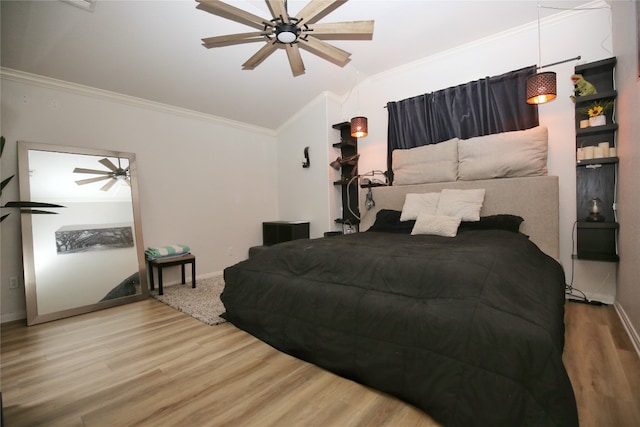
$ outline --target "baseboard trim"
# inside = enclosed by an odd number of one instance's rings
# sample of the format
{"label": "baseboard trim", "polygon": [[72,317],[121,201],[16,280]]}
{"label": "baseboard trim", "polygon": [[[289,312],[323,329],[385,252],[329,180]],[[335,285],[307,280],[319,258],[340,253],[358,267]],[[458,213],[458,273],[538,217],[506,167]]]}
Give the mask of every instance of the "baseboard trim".
{"label": "baseboard trim", "polygon": [[6,323],[21,320],[26,320],[26,312],[14,312],[16,313],[11,313],[3,314],[0,318],[0,323]]}
{"label": "baseboard trim", "polygon": [[621,305],[617,302],[615,302],[614,307],[620,318],[622,323],[630,338],[639,357],[640,357],[640,336],[634,327],[626,313]]}

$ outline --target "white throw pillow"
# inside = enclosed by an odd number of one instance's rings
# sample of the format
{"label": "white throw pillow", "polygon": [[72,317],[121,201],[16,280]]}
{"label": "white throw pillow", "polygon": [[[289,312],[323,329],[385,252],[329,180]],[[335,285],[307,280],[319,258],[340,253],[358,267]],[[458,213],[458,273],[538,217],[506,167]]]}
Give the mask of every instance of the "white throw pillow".
{"label": "white throw pillow", "polygon": [[397,149],[392,152],[392,164],[394,176],[394,185],[400,185],[456,181],[458,173],[458,138],[454,138],[449,140],[435,144],[430,144],[409,149]]}
{"label": "white throw pillow", "polygon": [[464,221],[479,221],[480,217],[480,213],[483,203],[485,195],[485,189],[457,190],[459,189],[443,189],[440,195],[436,211],[436,215],[443,216],[452,216],[459,217]]}
{"label": "white throw pillow", "polygon": [[545,126],[539,126],[527,130],[508,132],[472,138],[458,141],[458,179],[463,180],[476,180],[511,177],[536,176],[547,175],[548,131]]}
{"label": "white throw pillow", "polygon": [[461,221],[461,217],[445,216],[439,216],[421,213],[418,217],[411,233],[412,235],[425,234],[442,236],[447,237],[456,237],[458,228]]}
{"label": "white throw pillow", "polygon": [[433,215],[435,214],[440,196],[440,193],[425,193],[421,194],[413,193],[409,193],[405,195],[405,200],[401,214],[400,221],[416,220],[420,213],[425,213]]}

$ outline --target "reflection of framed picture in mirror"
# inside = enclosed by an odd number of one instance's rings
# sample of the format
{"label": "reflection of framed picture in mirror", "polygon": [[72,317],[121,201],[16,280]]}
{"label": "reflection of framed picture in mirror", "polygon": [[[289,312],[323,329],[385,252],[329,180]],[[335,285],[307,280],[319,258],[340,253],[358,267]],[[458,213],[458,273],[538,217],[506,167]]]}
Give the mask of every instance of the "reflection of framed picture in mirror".
{"label": "reflection of framed picture in mirror", "polygon": [[58,254],[66,254],[102,250],[116,249],[121,248],[134,247],[133,231],[131,226],[110,226],[106,225],[101,227],[91,226],[68,226],[62,227],[55,232],[56,245]]}

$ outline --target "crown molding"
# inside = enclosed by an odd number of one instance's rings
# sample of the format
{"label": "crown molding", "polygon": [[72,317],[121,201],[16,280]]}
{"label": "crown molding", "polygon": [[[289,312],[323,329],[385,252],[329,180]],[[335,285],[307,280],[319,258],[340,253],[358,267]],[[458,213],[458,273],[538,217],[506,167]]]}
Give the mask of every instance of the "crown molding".
{"label": "crown molding", "polygon": [[218,125],[230,127],[274,137],[278,135],[275,130],[248,124],[192,110],[121,94],[88,86],[81,85],[40,75],[25,72],[4,67],[0,67],[0,79],[35,86],[86,96],[107,101],[116,102],[149,110],[166,113],[182,117],[207,121]]}

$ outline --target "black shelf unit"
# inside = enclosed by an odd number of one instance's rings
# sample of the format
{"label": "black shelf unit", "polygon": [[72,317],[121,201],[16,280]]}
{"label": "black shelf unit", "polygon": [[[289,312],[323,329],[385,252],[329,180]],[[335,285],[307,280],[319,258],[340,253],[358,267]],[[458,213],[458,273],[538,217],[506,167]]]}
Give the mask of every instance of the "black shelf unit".
{"label": "black shelf unit", "polygon": [[614,222],[596,222],[578,221],[577,226],[578,234],[583,237],[577,241],[577,258],[580,259],[601,261],[616,262],[619,260],[616,249],[616,235],[619,225]]}
{"label": "black shelf unit", "polygon": [[[334,221],[339,224],[350,224],[357,230],[359,222],[358,189],[358,179],[351,179],[358,174],[358,159],[346,162],[341,162],[341,176],[340,180],[334,181],[333,184],[341,187],[342,209],[342,217]],[[340,150],[339,160],[358,155],[358,143],[357,138],[351,136],[350,122],[343,122],[332,125],[332,128],[340,131],[340,142],[332,144],[333,147]]]}
{"label": "black shelf unit", "polygon": [[[617,262],[619,258],[617,252],[617,234],[619,229],[615,212],[618,158],[605,153],[605,157],[581,160],[576,160],[576,173],[577,259],[611,262]],[[608,142],[611,148],[616,148],[616,133],[619,127],[615,121],[615,103],[617,92],[614,86],[615,81],[614,77],[616,61],[615,57],[574,67],[576,73],[595,86],[597,93],[585,96],[576,96],[575,104],[576,149],[592,146],[597,147],[600,142]],[[605,112],[606,125],[580,128],[580,122],[589,117],[583,111],[596,101],[611,101],[614,107]],[[600,222],[588,221],[590,200],[595,197],[603,201],[601,214],[605,219]]]}

